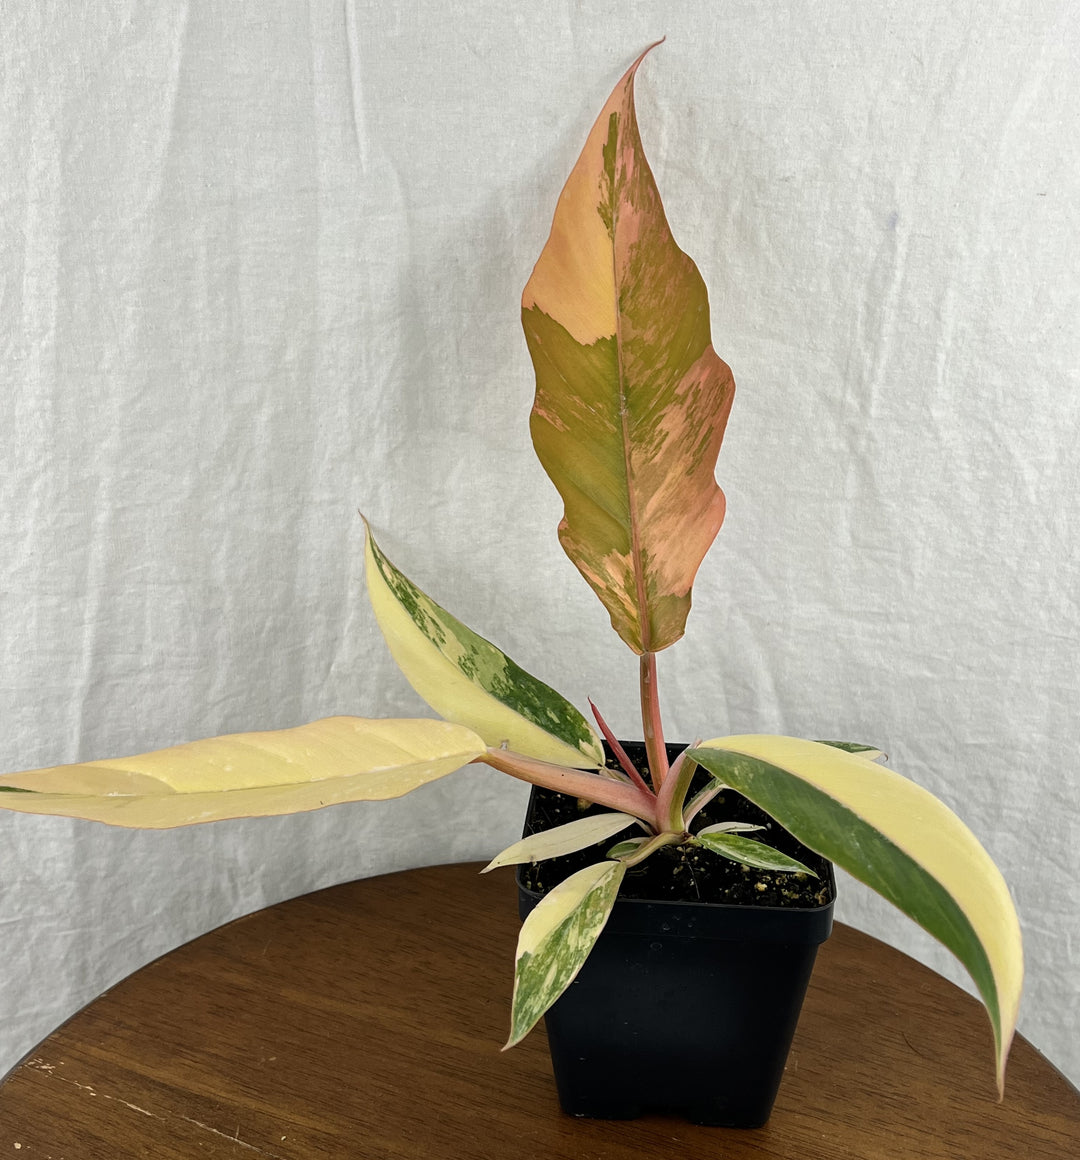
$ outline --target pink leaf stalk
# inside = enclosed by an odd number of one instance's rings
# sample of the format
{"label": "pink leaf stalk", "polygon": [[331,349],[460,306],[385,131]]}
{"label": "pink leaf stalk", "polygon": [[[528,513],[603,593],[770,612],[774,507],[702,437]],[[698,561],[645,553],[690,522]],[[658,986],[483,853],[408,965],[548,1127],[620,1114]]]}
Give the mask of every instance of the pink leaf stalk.
{"label": "pink leaf stalk", "polygon": [[589,703],[595,719],[604,737],[623,770],[627,773],[633,783],[646,793],[652,792],[627,754],[621,743],[617,740],[596,706],[590,698]]}
{"label": "pink leaf stalk", "polygon": [[639,657],[641,709],[644,737],[653,787],[658,792],[668,771],[668,763],[661,718],[657,685],[656,653],[646,652]]}
{"label": "pink leaf stalk", "polygon": [[641,819],[655,829],[659,828],[655,795],[634,785],[613,781],[598,775],[553,764],[500,748],[489,748],[478,760],[519,779],[572,796],[582,798]]}

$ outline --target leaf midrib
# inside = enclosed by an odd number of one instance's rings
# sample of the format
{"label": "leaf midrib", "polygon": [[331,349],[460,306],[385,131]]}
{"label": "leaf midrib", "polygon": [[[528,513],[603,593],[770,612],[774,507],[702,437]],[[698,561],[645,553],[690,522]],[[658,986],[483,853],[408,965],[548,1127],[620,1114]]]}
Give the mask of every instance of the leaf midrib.
{"label": "leaf midrib", "polygon": [[[611,250],[612,274],[615,298],[615,348],[624,472],[630,528],[630,550],[638,608],[639,632],[643,653],[651,652],[651,627],[647,603],[647,594],[641,548],[640,522],[637,493],[632,484],[631,444],[627,394],[623,358],[621,288],[615,241],[618,228],[620,200],[618,194],[617,176],[613,175],[612,185]],[[621,154],[623,131],[621,122],[617,125],[616,164]],[[633,80],[631,80],[630,107],[633,108]]]}

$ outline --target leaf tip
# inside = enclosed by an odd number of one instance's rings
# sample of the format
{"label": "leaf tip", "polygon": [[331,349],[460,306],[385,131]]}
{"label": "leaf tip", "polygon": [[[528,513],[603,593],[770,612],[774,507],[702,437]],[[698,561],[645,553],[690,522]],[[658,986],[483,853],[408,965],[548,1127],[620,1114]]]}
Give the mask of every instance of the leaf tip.
{"label": "leaf tip", "polygon": [[633,67],[636,68],[639,63],[654,49],[666,41],[666,34],[658,39],[650,43],[641,53],[635,62]]}
{"label": "leaf tip", "polygon": [[997,1054],[995,1078],[996,1082],[997,1103],[1003,1103],[1005,1092],[1005,1078],[1008,1059],[1015,1033],[1015,1027],[1003,1041],[998,1048]]}
{"label": "leaf tip", "polygon": [[630,94],[631,102],[633,99],[633,85],[637,70],[646,57],[657,47],[666,41],[666,35],[649,44],[639,55],[630,66],[625,75],[621,84],[627,88]]}

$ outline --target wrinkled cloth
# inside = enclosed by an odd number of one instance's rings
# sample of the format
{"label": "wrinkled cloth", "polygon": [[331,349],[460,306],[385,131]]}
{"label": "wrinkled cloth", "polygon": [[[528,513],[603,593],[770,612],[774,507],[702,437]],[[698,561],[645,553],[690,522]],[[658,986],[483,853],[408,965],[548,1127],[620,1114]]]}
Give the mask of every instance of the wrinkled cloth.
{"label": "wrinkled cloth", "polygon": [[[545,240],[558,193],[610,88],[646,43],[668,36],[638,74],[641,129],[677,240],[697,261],[710,289],[714,342],[739,385],[717,476],[728,497],[728,519],[699,574],[686,638],[660,657],[659,680],[669,739],[764,731],[869,742],[960,812],[1006,873],[1023,919],[1030,970],[1020,1030],[1080,1083],[1080,817],[1077,746],[1080,431],[1078,25],[1069,4],[769,3],[357,3],[48,5],[6,4],[2,56],[0,511],[0,769],[123,755],[222,732],[290,726],[335,713],[404,717],[427,712],[391,662],[364,600],[360,507],[391,558],[434,598],[582,707],[591,695],[621,736],[639,736],[636,663],[555,540],[560,506],[529,445],[532,374],[517,315],[520,291]],[[246,911],[335,882],[417,865],[487,857],[517,836],[525,786],[473,766],[402,800],[159,833],[126,832],[91,823],[0,814],[0,1074],[81,1003],[168,948]],[[881,900],[845,880],[837,914],[962,980],[949,956]]]}

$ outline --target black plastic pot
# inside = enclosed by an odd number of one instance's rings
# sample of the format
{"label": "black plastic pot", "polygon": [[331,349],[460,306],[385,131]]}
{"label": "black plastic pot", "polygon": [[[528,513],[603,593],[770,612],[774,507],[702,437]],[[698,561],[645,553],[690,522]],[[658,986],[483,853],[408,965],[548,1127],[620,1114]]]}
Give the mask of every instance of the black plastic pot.
{"label": "black plastic pot", "polygon": [[[835,887],[828,867],[829,903],[811,909],[619,898],[599,939],[575,980],[544,1016],[560,1104],[569,1115],[610,1119],[630,1119],[649,1112],[680,1115],[697,1124],[751,1128],[766,1123],[774,1102],[819,944],[830,935]],[[541,897],[524,886],[519,871],[519,908],[523,920]],[[526,834],[536,830],[527,818]]]}

